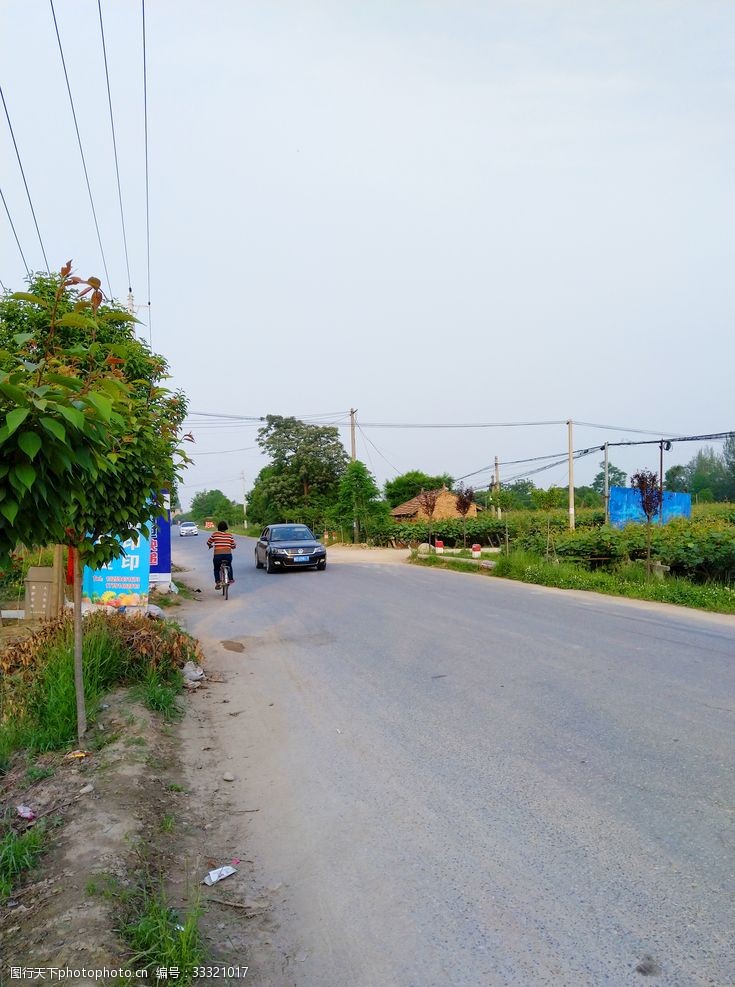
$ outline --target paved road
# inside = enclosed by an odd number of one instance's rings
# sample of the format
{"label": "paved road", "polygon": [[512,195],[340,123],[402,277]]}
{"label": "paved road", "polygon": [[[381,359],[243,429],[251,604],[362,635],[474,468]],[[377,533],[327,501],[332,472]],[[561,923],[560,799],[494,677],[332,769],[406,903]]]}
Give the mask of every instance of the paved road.
{"label": "paved road", "polygon": [[[276,916],[281,943],[290,944],[282,978],[266,972],[253,983],[307,987],[493,987],[497,985],[726,985],[735,983],[735,793],[733,786],[735,707],[735,620],[402,565],[329,564],[327,571],[268,576],[252,567],[252,542],[241,538],[232,599],[226,604],[204,583],[211,600],[194,608],[189,622],[228,673],[228,693],[249,715],[220,721],[226,748],[242,768],[234,798],[263,807],[250,821],[248,849],[263,887],[285,883],[288,899]],[[176,561],[209,572],[201,539],[175,540]],[[241,655],[220,648],[224,639],[245,645]]]}

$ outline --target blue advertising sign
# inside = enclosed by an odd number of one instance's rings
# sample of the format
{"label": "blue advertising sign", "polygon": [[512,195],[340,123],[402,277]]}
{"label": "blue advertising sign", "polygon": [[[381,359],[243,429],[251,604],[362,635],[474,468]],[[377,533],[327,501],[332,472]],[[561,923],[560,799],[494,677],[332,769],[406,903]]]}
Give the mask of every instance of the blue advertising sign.
{"label": "blue advertising sign", "polygon": [[153,521],[151,533],[150,550],[150,571],[152,583],[171,583],[171,523],[170,500],[168,491],[164,491],[164,513]]}
{"label": "blue advertising sign", "polygon": [[85,567],[83,572],[82,593],[82,602],[115,608],[130,607],[146,607],[148,602],[150,558],[150,541],[140,533],[137,544],[131,538],[121,543],[125,552],[107,565],[95,570]]}
{"label": "blue advertising sign", "polygon": [[[646,517],[641,506],[639,493],[636,489],[613,486],[610,490],[609,508],[611,525],[617,528],[622,528],[630,522],[645,523]],[[691,494],[664,491],[662,507],[664,524],[675,517],[691,518]],[[653,519],[655,524],[660,520],[657,513]]]}

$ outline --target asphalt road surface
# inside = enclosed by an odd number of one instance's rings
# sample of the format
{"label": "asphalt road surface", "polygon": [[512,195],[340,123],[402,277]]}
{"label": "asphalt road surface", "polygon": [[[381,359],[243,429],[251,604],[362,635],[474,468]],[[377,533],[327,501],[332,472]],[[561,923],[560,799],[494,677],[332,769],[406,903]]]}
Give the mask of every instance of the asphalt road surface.
{"label": "asphalt road surface", "polygon": [[287,896],[275,917],[283,970],[253,971],[257,987],[494,987],[498,985],[730,985],[735,983],[735,760],[735,619],[398,564],[329,563],[327,571],[268,575],[253,568],[253,540],[240,538],[230,601],[214,593],[203,537],[174,540],[175,561],[192,569],[186,579],[204,589],[205,602],[189,609],[188,624],[226,671],[228,696],[248,714],[232,718],[210,706],[223,748],[239,771],[231,788],[236,804],[262,807],[248,818],[248,852],[262,887],[285,887]]}

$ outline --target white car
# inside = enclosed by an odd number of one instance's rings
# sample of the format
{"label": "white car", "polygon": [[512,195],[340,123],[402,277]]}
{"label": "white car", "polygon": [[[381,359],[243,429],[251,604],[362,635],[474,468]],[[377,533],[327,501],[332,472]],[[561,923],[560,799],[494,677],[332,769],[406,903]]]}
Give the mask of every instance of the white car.
{"label": "white car", "polygon": [[179,524],[179,533],[180,537],[200,534],[196,523],[189,521],[184,521]]}

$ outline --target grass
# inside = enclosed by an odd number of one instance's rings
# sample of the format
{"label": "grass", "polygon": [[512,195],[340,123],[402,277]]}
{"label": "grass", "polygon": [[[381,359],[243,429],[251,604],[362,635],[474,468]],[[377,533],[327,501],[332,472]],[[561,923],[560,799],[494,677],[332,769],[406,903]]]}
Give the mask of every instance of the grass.
{"label": "grass", "polygon": [[719,584],[696,584],[681,578],[666,578],[662,580],[648,577],[643,566],[639,564],[625,564],[612,571],[597,570],[591,571],[573,563],[548,561],[531,553],[514,552],[506,556],[499,556],[492,575],[543,585],[566,589],[590,590],[606,594],[656,602],[662,602],[720,613],[735,613],[735,591]]}
{"label": "grass", "polygon": [[171,814],[165,814],[161,820],[160,827],[163,832],[169,833],[173,831],[175,827],[175,817]]}
{"label": "grass", "polygon": [[52,776],[56,773],[54,767],[39,765],[31,765],[26,772],[26,779],[29,785]]}
{"label": "grass", "polygon": [[20,834],[16,833],[6,821],[0,830],[1,835],[0,840],[0,902],[4,902],[11,894],[21,875],[35,865],[44,848],[44,827],[42,823],[38,823],[32,828]]}
{"label": "grass", "polygon": [[644,564],[632,563],[624,564],[612,571],[588,569],[568,561],[554,562],[529,552],[515,551],[508,555],[498,554],[494,556],[496,564],[493,569],[487,569],[444,556],[431,555],[426,557],[412,555],[411,562],[419,565],[464,571],[486,576],[506,578],[534,584],[558,588],[592,591],[615,596],[666,603],[713,612],[730,614],[735,613],[735,590],[719,584],[697,584],[683,578],[667,577],[663,580],[647,577]]}
{"label": "grass", "polygon": [[188,984],[192,982],[194,969],[202,965],[205,955],[204,947],[198,923],[203,911],[198,900],[188,908],[182,919],[168,903],[163,888],[152,889],[144,885],[128,907],[129,916],[120,929],[122,936],[134,952],[130,962],[140,968],[151,971],[156,968],[179,968],[177,983]]}
{"label": "grass", "polygon": [[138,696],[149,709],[162,715],[165,720],[170,721],[180,720],[184,716],[184,711],[178,700],[178,693],[181,687],[180,676],[178,682],[175,678],[163,679],[155,669],[149,669],[143,682],[136,687],[134,694]]}
{"label": "grass", "polygon": [[186,791],[185,787],[177,783],[168,783],[167,790],[171,792],[182,793]]}

